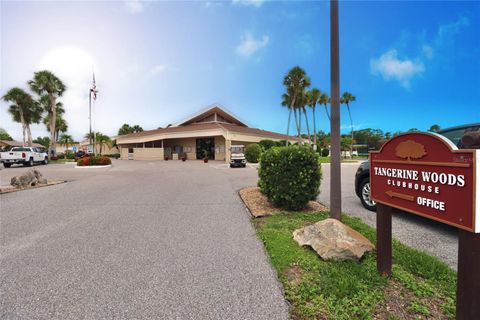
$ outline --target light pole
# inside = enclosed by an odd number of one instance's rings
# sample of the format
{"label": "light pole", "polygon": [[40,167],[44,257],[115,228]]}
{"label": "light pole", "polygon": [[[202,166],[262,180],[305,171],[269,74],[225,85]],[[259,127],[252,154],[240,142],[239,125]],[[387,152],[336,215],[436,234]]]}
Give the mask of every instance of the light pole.
{"label": "light pole", "polygon": [[340,108],[339,104],[340,96],[340,90],[339,86],[340,82],[339,63],[339,33],[338,10],[338,0],[331,0],[330,4],[331,44],[330,48],[331,68],[331,117],[330,121],[331,129],[331,150],[330,183],[330,217],[341,221],[341,165],[340,130]]}

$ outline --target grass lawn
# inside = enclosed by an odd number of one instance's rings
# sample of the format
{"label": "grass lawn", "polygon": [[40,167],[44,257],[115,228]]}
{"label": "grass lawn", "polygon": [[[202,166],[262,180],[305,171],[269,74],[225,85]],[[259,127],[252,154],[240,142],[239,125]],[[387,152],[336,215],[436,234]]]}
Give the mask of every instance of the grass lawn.
{"label": "grass lawn", "polygon": [[[325,262],[309,247],[301,247],[293,240],[292,231],[328,217],[328,213],[305,214],[301,213],[284,213],[253,220],[258,236],[264,244],[273,265],[284,288],[286,298],[291,304],[291,315],[292,319],[453,319],[455,314],[456,273],[438,259],[394,241],[393,246],[393,275],[389,279],[381,277],[376,271],[376,253],[367,253],[360,262]],[[376,231],[356,218],[352,218],[344,215],[342,221],[365,236],[375,244]]]}
{"label": "grass lawn", "polygon": [[56,160],[49,160],[49,163],[52,164],[63,164],[69,162],[74,162],[74,160],[72,159],[58,159]]}

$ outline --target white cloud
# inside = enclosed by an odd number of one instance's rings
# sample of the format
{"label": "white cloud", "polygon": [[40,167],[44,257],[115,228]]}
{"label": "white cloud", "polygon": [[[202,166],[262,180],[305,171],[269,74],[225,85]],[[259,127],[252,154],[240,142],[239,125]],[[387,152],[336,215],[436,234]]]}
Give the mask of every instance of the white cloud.
{"label": "white cloud", "polygon": [[232,0],[232,3],[236,5],[253,6],[258,8],[258,7],[262,6],[262,4],[266,1],[262,0]]}
{"label": "white cloud", "polygon": [[422,54],[428,59],[432,59],[434,55],[434,48],[431,46],[426,44],[422,46]]}
{"label": "white cloud", "polygon": [[166,70],[166,66],[164,65],[156,65],[151,68],[149,73],[150,73],[151,76],[154,76],[163,72]]}
{"label": "white cloud", "polygon": [[126,11],[132,14],[135,14],[140,13],[144,11],[144,2],[143,2],[140,0],[126,0],[123,2],[123,6]]}
{"label": "white cloud", "polygon": [[370,64],[371,73],[375,75],[381,75],[386,80],[396,80],[400,82],[400,84],[406,88],[410,88],[410,82],[413,78],[422,74],[425,70],[424,64],[420,61],[415,61],[407,58],[403,59],[399,58],[396,50],[392,49],[383,54],[378,59],[371,59]]}
{"label": "white cloud", "polygon": [[261,39],[256,39],[253,35],[249,33],[245,33],[242,37],[241,39],[241,43],[236,47],[236,53],[244,57],[249,57],[263,48],[264,48],[268,45],[270,40],[268,36],[264,35]]}

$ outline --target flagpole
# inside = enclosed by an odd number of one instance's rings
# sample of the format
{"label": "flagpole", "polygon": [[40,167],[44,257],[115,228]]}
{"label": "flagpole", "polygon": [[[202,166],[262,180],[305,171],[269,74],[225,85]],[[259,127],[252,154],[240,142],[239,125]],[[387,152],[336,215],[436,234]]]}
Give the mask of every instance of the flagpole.
{"label": "flagpole", "polygon": [[92,145],[92,123],[91,106],[91,95],[92,93],[90,88],[89,90],[89,144]]}

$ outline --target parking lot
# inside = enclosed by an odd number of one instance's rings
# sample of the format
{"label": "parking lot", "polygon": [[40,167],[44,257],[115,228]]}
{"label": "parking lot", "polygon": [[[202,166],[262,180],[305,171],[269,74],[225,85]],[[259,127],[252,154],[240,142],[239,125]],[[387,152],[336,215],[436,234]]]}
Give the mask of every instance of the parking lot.
{"label": "parking lot", "polygon": [[[250,217],[237,195],[239,188],[256,185],[257,173],[255,166],[230,170],[223,162],[179,161],[130,161],[114,160],[112,169],[75,169],[73,164],[50,164],[46,166],[35,166],[48,179],[65,179],[67,183],[53,186],[1,195],[1,269],[2,293],[1,308],[4,317],[34,319],[101,319],[105,318],[210,319],[288,319],[288,313],[281,288],[250,223]],[[411,246],[431,253],[456,268],[457,242],[455,229],[407,214],[396,213],[393,222],[393,236]],[[343,211],[375,226],[375,214],[363,208],[353,190],[354,174],[358,164],[342,164]],[[329,203],[329,166],[324,164],[320,201]],[[11,177],[29,169],[22,166],[0,170],[0,185],[8,184]]]}

